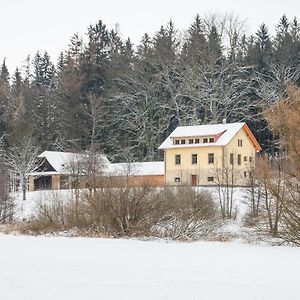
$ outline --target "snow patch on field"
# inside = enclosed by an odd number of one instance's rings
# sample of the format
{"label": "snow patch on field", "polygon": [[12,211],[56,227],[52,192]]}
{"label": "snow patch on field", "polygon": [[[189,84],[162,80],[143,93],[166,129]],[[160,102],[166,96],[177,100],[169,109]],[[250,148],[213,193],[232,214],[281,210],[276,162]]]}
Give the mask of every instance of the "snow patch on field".
{"label": "snow patch on field", "polygon": [[300,288],[298,274],[300,267],[300,248],[257,246],[236,243],[200,242],[189,243],[125,240],[49,237],[37,237],[0,235],[0,288],[3,299],[17,300],[32,299],[30,300],[103,299],[157,299],[246,300],[265,299],[280,300],[284,299],[293,300],[300,300]]}
{"label": "snow patch on field", "polygon": [[72,195],[72,190],[52,190],[50,191],[41,191],[27,192],[25,201],[22,200],[22,193],[17,192],[15,193],[11,193],[11,195],[14,199],[15,205],[15,219],[20,221],[29,218],[37,213],[38,207],[41,203],[49,202],[55,199],[62,199],[67,200],[71,199]]}

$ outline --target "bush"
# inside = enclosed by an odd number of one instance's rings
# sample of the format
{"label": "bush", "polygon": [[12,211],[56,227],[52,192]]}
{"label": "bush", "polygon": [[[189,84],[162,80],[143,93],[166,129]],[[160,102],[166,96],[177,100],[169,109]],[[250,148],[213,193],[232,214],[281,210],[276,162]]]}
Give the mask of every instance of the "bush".
{"label": "bush", "polygon": [[206,237],[217,229],[221,223],[219,212],[210,192],[206,191],[198,191],[192,188],[183,188],[171,189],[165,189],[160,194],[162,204],[163,202],[167,207],[165,213],[153,229],[156,232],[163,237],[168,237],[174,239],[197,239]]}
{"label": "bush", "polygon": [[93,193],[85,192],[67,201],[57,198],[52,201],[41,203],[37,215],[29,221],[23,229],[24,230],[40,233],[73,230],[75,229],[81,233],[92,235],[126,236],[130,237],[137,236],[153,236],[176,239],[196,239],[204,237],[215,230],[220,223],[219,215],[215,204],[210,193],[203,191],[197,191],[191,188],[163,189],[148,187],[125,187],[123,188],[105,188],[97,190]]}

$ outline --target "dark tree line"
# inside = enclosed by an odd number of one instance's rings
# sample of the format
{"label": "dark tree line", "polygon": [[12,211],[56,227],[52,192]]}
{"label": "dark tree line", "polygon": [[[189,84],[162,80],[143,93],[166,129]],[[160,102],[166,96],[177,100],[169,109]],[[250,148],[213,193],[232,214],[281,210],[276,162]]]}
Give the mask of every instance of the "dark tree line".
{"label": "dark tree line", "polygon": [[102,21],[90,26],[87,31],[87,42],[83,42],[82,38],[75,34],[71,39],[67,48],[59,57],[55,64],[47,53],[37,53],[34,58],[28,57],[22,71],[18,69],[10,76],[4,59],[0,71],[0,133],[9,148],[24,137],[32,137],[42,150],[69,150],[73,151],[95,147],[102,149],[113,160],[123,160],[129,151],[135,160],[152,160],[162,158],[157,148],[176,126],[221,122],[225,118],[228,122],[247,121],[264,149],[271,152],[276,150],[276,146],[261,112],[267,106],[274,103],[285,93],[288,84],[300,85],[300,26],[297,19],[289,20],[284,14],[277,24],[275,36],[271,36],[266,25],[262,24],[254,35],[245,36],[243,21],[233,15],[221,16],[212,15],[202,19],[198,14],[185,34],[179,34],[171,20],[152,37],[145,33],[138,46],[134,47],[130,39],[122,40],[118,31],[108,29]]}

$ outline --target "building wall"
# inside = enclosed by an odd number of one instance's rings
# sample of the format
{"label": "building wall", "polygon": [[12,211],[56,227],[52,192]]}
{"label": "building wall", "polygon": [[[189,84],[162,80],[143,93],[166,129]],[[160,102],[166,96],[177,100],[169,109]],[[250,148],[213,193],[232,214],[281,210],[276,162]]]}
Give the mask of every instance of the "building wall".
{"label": "building wall", "polygon": [[[191,185],[192,183],[192,175],[197,175],[197,180],[196,184],[199,185],[213,184],[213,182],[208,182],[208,177],[213,176],[214,170],[216,168],[220,168],[222,165],[222,147],[207,146],[209,147],[193,147],[173,149],[169,149],[165,151],[165,155],[166,169],[165,179],[166,185],[178,185],[176,184]],[[214,153],[214,164],[208,164],[208,153]],[[175,165],[175,155],[181,155],[181,165]],[[197,164],[192,164],[192,154],[197,154]],[[180,182],[175,182],[175,178],[180,178]]]}
{"label": "building wall", "polygon": [[[255,161],[255,150],[254,146],[248,137],[244,129],[241,129],[226,147],[219,146],[195,147],[190,147],[165,150],[165,181],[166,185],[192,185],[192,174],[197,185],[207,185],[224,184],[233,178],[233,185],[248,185],[249,173]],[[208,153],[214,153],[214,164],[208,164]],[[175,155],[177,154],[181,155],[181,165],[175,165]],[[197,154],[197,164],[192,164],[192,154]],[[230,153],[234,153],[234,164],[230,165]],[[238,166],[237,159],[239,153],[241,156],[241,165]],[[238,140],[242,139],[242,147],[238,147]],[[251,155],[253,161],[251,164],[248,160]],[[180,178],[180,182],[176,182],[174,178]],[[208,177],[213,178],[213,181],[208,181]],[[245,163],[244,161],[244,156],[248,157]],[[246,172],[246,177],[244,177],[244,172]]]}
{"label": "building wall", "polygon": [[132,187],[159,186],[164,186],[165,182],[164,177],[164,175],[148,175],[146,176],[128,176],[130,177],[124,176],[114,176],[110,177],[108,182],[108,186],[113,187],[123,187],[127,185]]}
{"label": "building wall", "polygon": [[34,177],[33,176],[29,176],[28,181],[28,190],[30,191],[34,191]]}
{"label": "building wall", "polygon": [[52,189],[60,189],[60,175],[52,175]]}
{"label": "building wall", "polygon": [[[230,170],[234,175],[234,179],[237,185],[248,185],[250,173],[255,166],[256,149],[251,141],[246,134],[245,130],[241,129],[225,148],[224,150],[225,158],[224,163],[224,167]],[[230,156],[230,153],[232,153],[234,158],[234,163],[232,167],[229,160]],[[238,155],[241,155],[241,165],[238,164]],[[238,139],[242,140],[242,146],[238,146]],[[250,157],[252,158],[252,162],[250,162]],[[245,162],[244,157],[247,157]]]}

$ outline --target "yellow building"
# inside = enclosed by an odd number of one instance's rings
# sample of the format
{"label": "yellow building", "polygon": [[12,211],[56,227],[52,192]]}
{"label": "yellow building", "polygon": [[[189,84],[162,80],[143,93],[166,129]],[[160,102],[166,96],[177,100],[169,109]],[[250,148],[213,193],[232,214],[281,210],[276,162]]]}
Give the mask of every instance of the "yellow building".
{"label": "yellow building", "polygon": [[255,161],[256,153],[261,151],[261,147],[250,130],[246,123],[219,124],[177,127],[160,146],[159,149],[164,150],[165,185],[204,185],[227,184],[246,186],[249,182],[249,177],[255,165]]}

